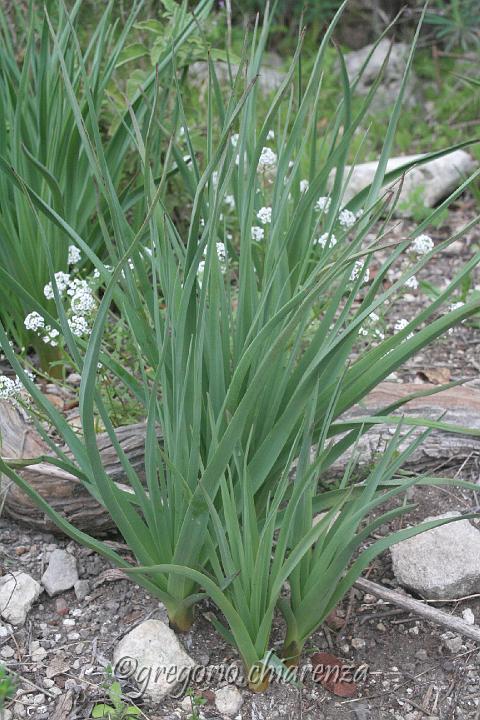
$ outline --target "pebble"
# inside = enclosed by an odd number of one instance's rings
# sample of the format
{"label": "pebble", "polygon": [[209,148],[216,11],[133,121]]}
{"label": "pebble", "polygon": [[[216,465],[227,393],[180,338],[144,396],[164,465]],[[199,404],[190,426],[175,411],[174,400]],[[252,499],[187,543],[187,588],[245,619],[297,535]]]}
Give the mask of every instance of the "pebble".
{"label": "pebble", "polygon": [[221,714],[229,716],[236,716],[243,704],[243,698],[239,690],[234,686],[227,686],[222,688],[221,688],[215,692],[215,704],[217,709]]}
{"label": "pebble", "polygon": [[8,659],[12,658],[15,654],[15,650],[10,646],[8,645],[4,645],[0,650],[0,656],[3,658]]}
{"label": "pebble", "polygon": [[78,580],[74,585],[74,590],[76,597],[79,601],[83,601],[88,595],[90,591],[90,585],[88,580]]}
{"label": "pebble", "polygon": [[75,619],[71,618],[67,618],[63,620],[63,625],[66,627],[73,627],[77,624],[76,623]]}
{"label": "pebble", "polygon": [[30,654],[31,660],[36,663],[41,661],[47,656],[47,651],[42,647],[38,641],[31,642]]}
{"label": "pebble", "polygon": [[42,584],[50,597],[54,596],[61,592],[66,591],[74,587],[75,583],[79,580],[77,568],[77,562],[74,556],[64,550],[55,549],[50,556],[49,564],[41,579]]}
{"label": "pebble", "polygon": [[463,643],[462,637],[458,636],[448,637],[444,635],[442,638],[442,642],[445,647],[453,654],[455,654],[461,651]]}
{"label": "pebble", "polygon": [[351,643],[352,647],[357,650],[365,649],[366,645],[366,641],[364,639],[360,638],[352,638]]}
{"label": "pebble", "polygon": [[421,649],[415,652],[415,657],[419,660],[420,660],[424,661],[428,659],[428,654],[426,650],[425,649]]}
{"label": "pebble", "polygon": [[42,586],[26,573],[21,572],[19,573],[10,573],[0,578],[0,613],[3,618],[14,625],[23,625],[32,606],[42,592]]}
{"label": "pebble", "polygon": [[465,622],[470,625],[474,625],[475,623],[475,617],[471,609],[469,608],[465,608],[462,612],[462,617]]}

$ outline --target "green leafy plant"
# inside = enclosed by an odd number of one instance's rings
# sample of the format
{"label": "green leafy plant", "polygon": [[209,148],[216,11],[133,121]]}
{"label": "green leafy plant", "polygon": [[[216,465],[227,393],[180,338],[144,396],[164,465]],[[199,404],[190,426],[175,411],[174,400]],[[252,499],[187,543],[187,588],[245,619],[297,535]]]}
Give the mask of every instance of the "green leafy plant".
{"label": "green leafy plant", "polygon": [[101,703],[97,703],[92,710],[91,718],[105,718],[109,720],[125,720],[129,718],[141,716],[141,711],[138,707],[131,705],[124,700],[120,683],[112,679],[111,670],[108,674],[108,681],[106,685],[106,689],[110,704]]}
{"label": "green leafy plant", "polygon": [[[39,460],[0,461],[0,470],[20,486],[64,532],[135,575],[136,581],[165,603],[172,625],[180,631],[191,627],[196,603],[209,593],[230,626],[222,631],[238,645],[247,669],[263,669],[272,618],[286,580],[293,595],[280,604],[288,625],[285,654],[296,659],[307,636],[359,573],[369,550],[349,564],[366,537],[362,522],[384,497],[393,497],[412,483],[400,474],[395,444],[364,481],[349,473],[342,479],[329,479],[328,469],[374,425],[385,424],[433,428],[476,434],[471,428],[453,428],[441,421],[401,418],[395,412],[410,397],[370,415],[346,421],[340,417],[415,353],[479,310],[477,300],[446,311],[452,295],[480,260],[476,252],[435,299],[409,321],[398,322],[386,337],[368,333],[378,311],[387,308],[408,281],[462,232],[436,245],[424,232],[470,183],[470,177],[401,242],[388,242],[386,229],[398,189],[390,186],[412,167],[455,149],[433,153],[385,174],[414,48],[388,126],[373,183],[345,205],[343,199],[352,146],[379,83],[373,85],[358,114],[351,111],[352,86],[342,63],[342,97],[328,127],[319,129],[315,120],[321,98],[323,59],[340,11],[324,35],[307,85],[296,86],[300,44],[284,82],[263,117],[258,115],[256,80],[269,31],[270,17],[255,32],[253,45],[225,95],[210,63],[205,150],[197,153],[191,138],[174,67],[168,97],[156,82],[148,123],[139,123],[132,108],[131,120],[141,168],[143,214],[126,212],[109,173],[99,132],[82,131],[82,140],[104,207],[101,224],[110,256],[108,265],[56,209],[42,200],[4,161],[0,167],[10,182],[28,198],[34,212],[54,224],[81,249],[97,271],[103,287],[89,342],[72,334],[54,276],[51,281],[59,320],[46,313],[44,318],[61,333],[73,363],[83,371],[79,398],[83,432],[77,434],[25,373],[0,324],[0,343],[20,381],[72,454],[68,455],[46,437],[56,456],[42,459],[73,473],[108,511],[136,559],[132,565],[105,543],[80,531],[54,511],[21,476],[21,467]],[[123,453],[98,386],[98,365],[107,367],[143,407],[147,419],[144,478]],[[137,374],[108,353],[109,313],[118,312],[128,326],[138,359]],[[96,420],[99,416],[110,437],[129,486],[119,486],[106,474],[97,445]],[[174,171],[191,198],[184,225],[178,224],[167,207],[169,181]],[[86,124],[67,71],[61,67],[77,129]],[[414,258],[393,283],[383,284],[387,274],[412,251]],[[169,105],[172,111],[157,124],[158,104]],[[399,534],[370,550],[372,554],[409,534]],[[95,130],[100,120],[90,105],[88,121]],[[367,282],[371,259],[377,260],[376,276]],[[88,91],[89,75],[81,62],[81,80]],[[180,127],[184,128],[188,158],[180,144]],[[296,482],[289,479],[294,459],[298,465]],[[251,681],[253,690],[265,687],[263,678]],[[313,514],[328,513],[313,529]],[[319,448],[314,462],[309,461],[309,447]],[[155,173],[157,157],[162,157],[160,176]],[[328,574],[328,583],[319,589],[322,574]],[[312,592],[319,593],[320,602],[314,607]],[[59,37],[55,36],[55,50],[61,55]]]}
{"label": "green leafy plant", "polygon": [[6,701],[12,699],[16,689],[17,683],[15,677],[10,673],[6,667],[0,664],[0,712],[4,707]]}
{"label": "green leafy plant", "polygon": [[[82,0],[77,0],[68,13],[62,2],[55,3],[56,23],[32,2],[25,27],[26,47],[19,63],[5,12],[0,9],[0,153],[3,162],[14,168],[35,194],[59,213],[88,243],[98,254],[102,252],[104,238],[98,218],[99,193],[90,165],[89,152],[82,139],[83,132],[96,135],[103,148],[102,157],[108,168],[108,181],[118,186],[127,163],[131,129],[130,115],[126,110],[111,135],[103,129],[104,117],[114,85],[113,74],[142,3],[135,2],[120,31],[112,19],[113,1],[109,2],[93,31],[86,48],[80,50],[75,29]],[[33,345],[39,354],[42,366],[46,370],[59,357],[58,338],[41,339],[25,327],[24,320],[31,311],[56,313],[53,297],[43,293],[52,272],[69,272],[69,241],[63,230],[46,218],[36,219],[24,194],[9,183],[3,174],[0,181],[0,317],[19,347]],[[196,29],[198,20],[208,14],[213,0],[202,0],[196,8],[198,19],[186,13],[173,27],[169,44],[156,58],[159,73],[170,63],[174,54]],[[142,88],[131,100],[139,123],[146,104],[144,99],[155,78],[151,71]],[[77,99],[83,124],[76,124],[68,93],[73,93]],[[124,208],[131,205],[132,197],[127,184],[127,190],[118,197]],[[88,93],[84,92],[82,69],[88,71]],[[68,86],[59,80],[63,72],[68,78]],[[55,24],[56,48],[52,38],[52,24]],[[94,116],[98,126],[90,124]]]}
{"label": "green leafy plant", "polygon": [[191,713],[188,720],[199,720],[200,718],[199,708],[203,706],[206,702],[205,698],[200,695],[197,695],[193,689],[188,689],[186,693],[186,697],[188,697],[190,701],[191,707]]}
{"label": "green leafy plant", "polygon": [[465,51],[472,49],[477,49],[480,45],[480,23],[478,9],[478,4],[476,0],[437,0],[435,4],[425,17],[425,22],[433,26],[436,39],[444,44],[447,50],[458,49]]}

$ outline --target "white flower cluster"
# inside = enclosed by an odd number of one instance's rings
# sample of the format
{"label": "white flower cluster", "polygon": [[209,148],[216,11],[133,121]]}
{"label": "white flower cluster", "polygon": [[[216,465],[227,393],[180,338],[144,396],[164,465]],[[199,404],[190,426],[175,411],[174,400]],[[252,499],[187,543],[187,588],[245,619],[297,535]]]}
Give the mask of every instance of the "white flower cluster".
{"label": "white flower cluster", "polygon": [[331,203],[331,198],[323,196],[318,199],[315,205],[316,210],[321,212],[328,213]]}
{"label": "white flower cluster", "polygon": [[338,218],[339,224],[345,228],[349,228],[353,226],[357,220],[357,216],[351,211],[345,208],[340,211]]}
{"label": "white flower cluster", "polygon": [[363,270],[362,283],[368,283],[370,275],[370,271],[367,267],[364,271],[364,261],[360,260],[356,260],[352,269],[350,277],[350,281],[353,282],[357,280],[362,272]]}
{"label": "white flower cluster", "polygon": [[256,241],[260,241],[264,239],[265,233],[264,229],[262,227],[258,226],[252,226],[251,231],[251,235],[252,239]]}
{"label": "white flower cluster", "polygon": [[277,156],[275,152],[271,148],[267,147],[263,147],[259,159],[258,168],[261,172],[273,167],[277,164]]}
{"label": "white flower cluster", "polygon": [[323,233],[319,238],[314,241],[314,244],[320,245],[323,249],[326,247],[331,248],[335,246],[337,242],[336,236],[333,234],[330,235],[330,239],[328,233]]}
{"label": "white flower cluster", "polygon": [[[0,401],[7,401],[15,403],[20,396],[24,388],[18,376],[13,379],[5,375],[0,375]],[[25,374],[33,381],[35,376],[28,370],[25,370]]]}
{"label": "white flower cluster", "polygon": [[[66,310],[68,323],[73,334],[79,337],[84,336],[90,331],[88,318],[96,307],[96,303],[90,283],[86,279],[71,278],[69,274],[61,271],[54,274],[60,296],[69,296],[69,306]],[[40,336],[44,343],[53,347],[58,346],[59,331],[46,323],[44,317],[34,310],[26,316],[24,322],[25,328]],[[54,299],[53,286],[51,282],[44,286],[44,295],[49,300]],[[69,249],[69,260],[79,261],[79,254],[77,249],[72,245]],[[93,276],[98,278],[98,272]],[[71,252],[73,248],[77,253]]]}
{"label": "white flower cluster", "polygon": [[257,213],[257,217],[258,219],[263,225],[271,223],[272,219],[272,208],[270,207],[262,207]]}
{"label": "white flower cluster", "polygon": [[81,258],[81,253],[79,249],[74,245],[70,245],[68,248],[68,265],[73,265],[79,262]]}
{"label": "white flower cluster", "polygon": [[405,286],[409,288],[414,290],[418,289],[419,285],[418,281],[415,275],[410,276],[405,282]]}
{"label": "white flower cluster", "polygon": [[411,248],[416,254],[420,255],[424,255],[428,253],[433,249],[434,245],[433,241],[428,235],[422,234],[415,238],[412,244]]}
{"label": "white flower cluster", "polygon": [[235,206],[235,199],[233,195],[226,195],[224,199],[224,201],[227,206],[230,210],[234,210]]}
{"label": "white flower cluster", "polygon": [[307,192],[309,188],[309,182],[307,179],[304,179],[300,180],[300,192],[303,193]]}

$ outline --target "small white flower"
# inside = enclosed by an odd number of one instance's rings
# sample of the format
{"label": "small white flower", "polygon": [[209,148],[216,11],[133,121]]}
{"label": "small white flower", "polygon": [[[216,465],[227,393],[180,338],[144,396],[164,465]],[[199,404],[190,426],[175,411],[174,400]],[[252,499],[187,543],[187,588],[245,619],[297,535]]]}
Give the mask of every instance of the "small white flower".
{"label": "small white flower", "polygon": [[225,204],[232,210],[235,208],[235,199],[233,195],[226,195],[224,199]]}
{"label": "small white flower", "polygon": [[8,377],[4,375],[0,375],[0,400],[12,400],[17,396],[18,392],[18,386],[17,382]]}
{"label": "small white flower", "polygon": [[270,207],[262,207],[257,213],[257,217],[260,222],[264,225],[272,222],[272,208]]}
{"label": "small white flower", "polygon": [[59,335],[59,331],[57,329],[53,328],[48,324],[45,328],[45,334],[43,338],[44,343],[53,347],[57,347],[58,343],[56,339]]}
{"label": "small white flower", "polygon": [[334,234],[330,235],[330,240],[328,233],[323,233],[318,239],[314,241],[314,244],[317,244],[324,248],[326,247],[328,242],[328,247],[330,248],[335,246],[337,242],[336,236]]}
{"label": "small white flower", "polygon": [[303,193],[307,192],[309,188],[309,182],[307,179],[304,179],[300,180],[300,192]]}
{"label": "small white flower", "polygon": [[264,239],[264,230],[262,227],[258,226],[252,226],[251,231],[251,235],[252,239],[256,241],[260,241]]}
{"label": "small white flower", "polygon": [[428,235],[422,234],[417,237],[414,240],[411,247],[413,251],[419,255],[423,255],[429,253],[433,249],[434,245],[433,241]]}
{"label": "small white flower", "polygon": [[81,258],[81,253],[79,249],[74,245],[69,245],[68,250],[68,263],[69,265],[73,265],[79,262]]}
{"label": "small white flower", "polygon": [[[356,260],[350,275],[350,281],[354,282],[358,279],[364,268],[364,261],[360,260]],[[368,268],[366,268],[363,273],[362,282],[366,284],[369,280],[370,273]]]}
{"label": "small white flower", "polygon": [[368,336],[369,332],[367,328],[361,327],[359,330],[359,334],[363,336]]}
{"label": "small white flower", "polygon": [[25,328],[34,332],[36,332],[40,329],[43,329],[45,325],[45,321],[43,317],[38,312],[34,311],[27,315],[24,321]]}
{"label": "small white flower", "polygon": [[450,313],[451,312],[456,310],[464,306],[465,303],[461,301],[457,301],[459,302],[452,303],[449,308]]}
{"label": "small white flower", "polygon": [[270,129],[267,134],[267,138],[265,138],[269,141],[270,140],[274,140],[275,136],[274,130]]}
{"label": "small white flower", "polygon": [[236,147],[238,143],[239,138],[239,134],[238,133],[234,133],[231,138],[231,143],[233,147]]}
{"label": "small white flower", "polygon": [[375,312],[373,312],[369,314],[369,318],[372,323],[378,322],[379,321],[379,317],[377,313]]}
{"label": "small white flower", "polygon": [[419,285],[418,281],[415,275],[413,275],[405,281],[405,286],[414,290],[418,289]]}
{"label": "small white flower", "polygon": [[344,208],[339,212],[338,220],[341,226],[345,228],[349,228],[353,226],[356,222],[356,218],[355,214],[348,209]]}
{"label": "small white flower", "polygon": [[74,315],[69,319],[68,323],[71,330],[74,335],[80,337],[87,334],[90,330],[89,325],[84,316],[78,315]]}
{"label": "small white flower", "polygon": [[185,129],[184,126],[180,126],[179,131],[179,133],[180,137],[184,137],[185,133]]}
{"label": "small white flower", "polygon": [[223,263],[226,259],[226,251],[225,244],[222,242],[217,242],[216,245],[216,250],[218,258]]}
{"label": "small white flower", "polygon": [[[60,271],[56,272],[54,276],[58,289],[60,295],[66,290],[70,281],[70,276],[64,272]],[[54,298],[53,286],[51,282],[44,286],[44,295],[46,299],[50,300]]]}
{"label": "small white flower", "polygon": [[275,152],[271,148],[263,147],[260,156],[258,166],[259,170],[262,171],[268,168],[276,165],[277,161],[277,156]]}
{"label": "small white flower", "polygon": [[394,326],[394,330],[395,332],[399,332],[405,329],[408,325],[409,324],[407,320],[402,318],[397,321]]}
{"label": "small white flower", "polygon": [[315,205],[316,210],[321,212],[328,213],[331,203],[331,198],[323,196],[317,200],[317,201]]}
{"label": "small white flower", "polygon": [[98,269],[94,269],[93,274],[92,276],[94,280],[96,280],[100,278],[100,273]]}

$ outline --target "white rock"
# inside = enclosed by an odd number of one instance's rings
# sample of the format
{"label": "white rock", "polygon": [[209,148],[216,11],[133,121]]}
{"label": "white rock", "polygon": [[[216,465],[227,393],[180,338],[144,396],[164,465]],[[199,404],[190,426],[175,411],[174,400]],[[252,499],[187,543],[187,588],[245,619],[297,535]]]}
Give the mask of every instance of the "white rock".
{"label": "white rock", "polygon": [[12,712],[10,710],[6,709],[2,710],[0,708],[0,720],[12,720],[13,716]]}
{"label": "white rock", "polygon": [[217,709],[222,715],[235,716],[239,711],[243,703],[243,699],[239,690],[234,686],[229,685],[219,689],[215,694],[215,704]]}
{"label": "white rock", "polygon": [[40,584],[27,574],[21,572],[4,575],[0,580],[0,615],[7,621],[15,625],[21,625],[25,622],[27,614],[42,591]]}
{"label": "white rock", "polygon": [[50,597],[73,588],[79,579],[76,560],[73,555],[63,550],[57,549],[52,552],[48,566],[41,579],[42,584]]}
{"label": "white rock", "polygon": [[40,662],[45,659],[47,655],[47,651],[38,643],[32,643],[30,653],[30,655],[32,662],[36,663]]}
{"label": "white rock", "polygon": [[474,625],[475,623],[475,618],[474,614],[470,608],[465,608],[462,612],[462,616],[464,621],[470,625]]}
{"label": "white rock", "polygon": [[[480,533],[467,519],[443,525],[418,535],[395,545],[390,549],[395,577],[400,584],[429,599],[450,599],[480,592]],[[454,517],[460,513],[450,512],[432,519]]]}
{"label": "white rock", "polygon": [[0,639],[4,639],[10,635],[12,631],[11,626],[5,625],[1,623],[0,624]]}
{"label": "white rock", "polygon": [[[388,64],[384,70],[380,85],[377,89],[369,111],[375,111],[390,108],[397,99],[410,47],[405,43],[395,43],[391,45],[390,40],[385,38],[377,45],[368,62],[356,87],[355,92],[361,95],[367,95],[382,69],[383,64],[389,52]],[[355,79],[373,49],[373,45],[367,45],[359,50],[349,52],[344,57],[348,75],[351,81]],[[403,103],[404,108],[416,103],[416,88],[420,89],[414,73],[410,72],[407,82]]]}
{"label": "white rock", "polygon": [[[438,158],[408,171],[404,177],[402,189],[395,210],[397,216],[409,217],[411,211],[410,207],[413,202],[419,202],[428,207],[432,207],[446,197],[462,183],[464,176],[468,175],[476,167],[476,163],[468,153],[462,150],[457,150],[444,157]],[[350,175],[351,167],[346,167],[344,176],[349,178],[342,201],[344,205],[372,182],[378,165],[377,161],[357,164]],[[386,171],[390,172],[411,161],[421,159],[423,154],[395,157],[388,161]],[[329,177],[329,186],[332,187],[334,176]]]}
{"label": "white rock", "polygon": [[9,659],[13,657],[15,654],[15,649],[8,645],[4,645],[0,650],[0,656],[5,659]]}
{"label": "white rock", "polygon": [[167,695],[179,681],[183,682],[194,662],[185,651],[174,633],[166,624],[159,620],[151,619],[140,624],[130,632],[119,642],[114,651],[114,666],[120,675],[135,678],[139,687],[150,700],[157,702]]}

